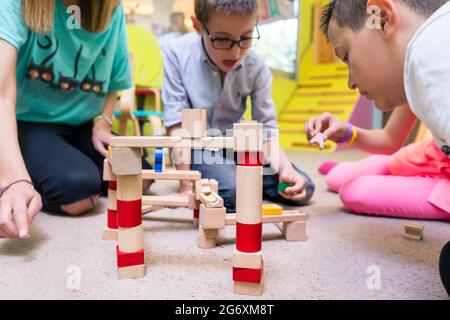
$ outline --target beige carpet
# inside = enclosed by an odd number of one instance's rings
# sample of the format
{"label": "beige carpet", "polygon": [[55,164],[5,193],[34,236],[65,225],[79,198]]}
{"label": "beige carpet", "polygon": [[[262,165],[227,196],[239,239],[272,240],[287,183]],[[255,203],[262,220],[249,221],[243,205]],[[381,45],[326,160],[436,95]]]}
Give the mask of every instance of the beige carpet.
{"label": "beige carpet", "polygon": [[[165,210],[144,217],[146,258],[147,264],[146,277],[138,280],[117,281],[115,262],[115,242],[101,241],[101,231],[105,224],[105,200],[93,213],[76,219],[40,213],[32,227],[32,238],[26,241],[6,240],[0,241],[0,300],[5,299],[247,299],[251,297],[233,295],[231,275],[231,257],[233,249],[235,228],[230,226],[219,234],[220,247],[203,251],[196,247],[196,231],[190,222],[191,213],[187,210]],[[408,241],[402,237],[405,220],[351,215],[345,212],[341,206],[338,196],[326,191],[323,178],[315,169],[320,162],[333,156],[337,160],[362,158],[363,154],[352,152],[332,155],[323,153],[289,153],[290,159],[311,174],[317,184],[317,190],[312,204],[302,209],[309,214],[308,227],[308,240],[304,242],[288,242],[282,239],[280,232],[275,225],[264,225],[263,246],[265,265],[265,292],[261,299],[449,299],[440,282],[438,264],[440,250],[450,238],[450,224],[442,222],[425,221],[425,239],[420,242]],[[165,194],[175,190],[176,183],[159,183],[152,186],[152,193]]]}

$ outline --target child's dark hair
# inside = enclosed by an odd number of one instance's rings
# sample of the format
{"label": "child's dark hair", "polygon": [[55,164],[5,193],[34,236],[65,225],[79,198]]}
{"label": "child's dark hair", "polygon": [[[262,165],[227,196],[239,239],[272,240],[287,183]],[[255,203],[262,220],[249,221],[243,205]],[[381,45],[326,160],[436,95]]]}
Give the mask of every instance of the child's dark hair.
{"label": "child's dark hair", "polygon": [[208,23],[211,16],[214,13],[236,14],[246,16],[257,15],[259,19],[260,9],[259,0],[195,0],[195,13],[198,19],[204,24]]}
{"label": "child's dark hair", "polygon": [[[328,33],[329,25],[332,18],[336,20],[337,24],[342,27],[348,27],[354,31],[357,31],[362,29],[366,21],[367,15],[367,0],[331,0],[329,4],[324,8],[321,18],[321,30],[327,35]],[[401,1],[418,13],[426,17],[430,16],[442,6],[450,0],[395,0],[397,1]]]}

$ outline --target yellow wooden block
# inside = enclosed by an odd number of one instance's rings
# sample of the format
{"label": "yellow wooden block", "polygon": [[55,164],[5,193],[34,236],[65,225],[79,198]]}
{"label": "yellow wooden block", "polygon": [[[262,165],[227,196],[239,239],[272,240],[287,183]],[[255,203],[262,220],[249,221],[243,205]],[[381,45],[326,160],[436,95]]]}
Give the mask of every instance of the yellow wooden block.
{"label": "yellow wooden block", "polygon": [[265,215],[282,215],[283,209],[281,206],[274,204],[263,204],[262,207],[262,214]]}

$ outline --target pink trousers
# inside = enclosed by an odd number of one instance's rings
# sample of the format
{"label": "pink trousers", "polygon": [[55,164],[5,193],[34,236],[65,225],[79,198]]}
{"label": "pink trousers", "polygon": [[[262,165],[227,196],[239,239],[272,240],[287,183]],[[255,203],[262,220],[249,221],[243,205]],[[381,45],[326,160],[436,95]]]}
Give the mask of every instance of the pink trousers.
{"label": "pink trousers", "polygon": [[350,162],[345,162],[338,165],[329,172],[326,178],[327,185],[332,192],[339,192],[341,200],[347,209],[353,213],[405,218],[420,219],[450,220],[450,214],[427,201],[439,179],[417,176],[408,177],[391,175],[388,165],[389,160],[389,156],[382,156],[376,155],[354,163]]}

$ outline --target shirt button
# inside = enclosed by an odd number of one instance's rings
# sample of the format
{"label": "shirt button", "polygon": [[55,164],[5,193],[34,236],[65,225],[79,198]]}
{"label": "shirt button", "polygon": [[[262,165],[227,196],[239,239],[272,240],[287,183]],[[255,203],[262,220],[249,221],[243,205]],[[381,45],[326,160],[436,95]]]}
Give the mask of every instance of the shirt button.
{"label": "shirt button", "polygon": [[450,156],[450,147],[448,145],[444,145],[441,149],[443,153],[447,155],[448,156]]}

